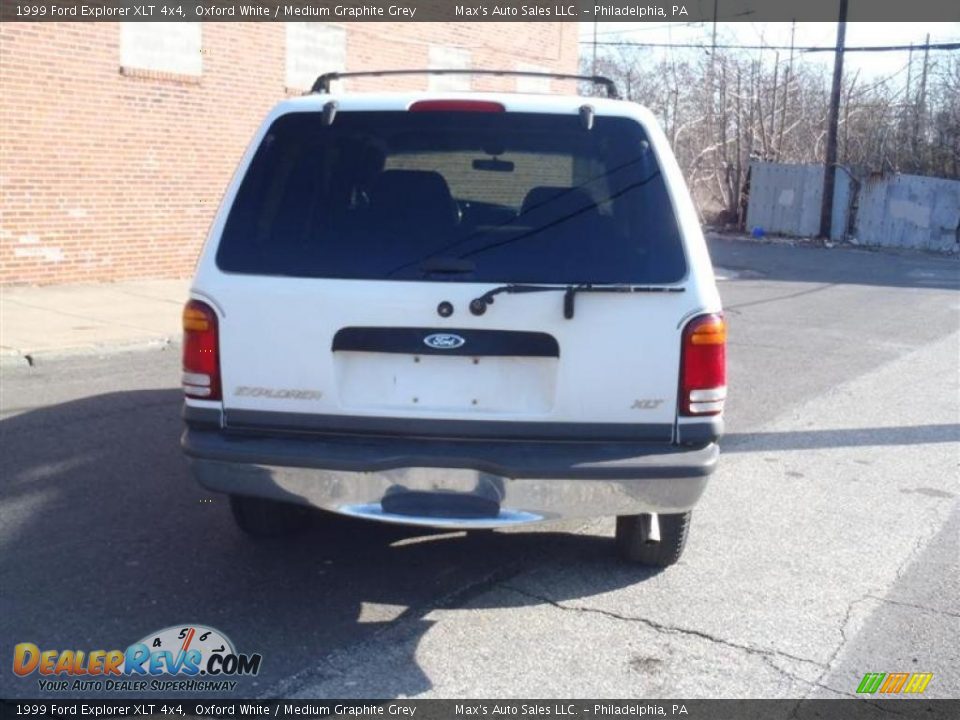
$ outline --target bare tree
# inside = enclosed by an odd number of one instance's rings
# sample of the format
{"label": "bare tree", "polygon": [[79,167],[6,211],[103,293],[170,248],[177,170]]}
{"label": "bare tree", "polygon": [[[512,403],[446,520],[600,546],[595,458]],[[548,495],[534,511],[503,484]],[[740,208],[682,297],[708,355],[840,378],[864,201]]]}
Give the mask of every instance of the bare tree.
{"label": "bare tree", "polygon": [[[741,199],[752,159],[796,163],[823,163],[829,95],[827,67],[784,61],[777,55],[749,55],[721,50],[714,53],[675,53],[657,58],[649,49],[627,46],[613,48],[597,58],[597,71],[615,78],[628,99],[644,104],[657,116],[672,144],[703,218],[732,223],[741,213]],[[891,76],[865,82],[857,72],[844,78],[840,119],[839,162],[865,172],[904,172],[960,178],[960,58],[954,56],[927,57],[921,69],[916,58]]]}

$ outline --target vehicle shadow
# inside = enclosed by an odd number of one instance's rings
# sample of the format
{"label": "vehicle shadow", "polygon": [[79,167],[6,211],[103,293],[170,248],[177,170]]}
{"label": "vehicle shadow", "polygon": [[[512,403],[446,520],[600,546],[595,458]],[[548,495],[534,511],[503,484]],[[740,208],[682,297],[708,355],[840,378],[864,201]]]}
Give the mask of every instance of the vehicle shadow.
{"label": "vehicle shadow", "polygon": [[822,449],[848,447],[889,446],[960,442],[960,423],[903,426],[844,428],[823,430],[767,431],[747,433],[728,433],[720,442],[723,453]]}
{"label": "vehicle shadow", "polygon": [[[554,590],[560,600],[608,591],[650,578],[652,571],[621,565],[612,557],[610,537],[565,533],[547,525],[532,531],[470,535],[429,533],[318,515],[307,533],[292,539],[252,540],[235,528],[225,498],[208,493],[193,482],[179,448],[181,392],[172,389],[109,393],[30,411],[0,421],[2,452],[0,488],[0,600],[0,633],[9,640],[2,652],[11,652],[13,643],[32,642],[41,648],[122,649],[159,629],[183,623],[210,625],[231,638],[239,652],[263,654],[261,675],[241,680],[232,696],[249,697],[269,692],[285,679],[324,672],[325,663],[341,649],[375,639],[402,622],[411,647],[433,624],[423,616],[435,607],[464,607],[473,597],[524,570],[556,557],[588,574],[591,582]],[[431,688],[411,654],[400,684],[385,679],[379,694],[412,695]],[[0,675],[0,693],[5,697],[39,697],[38,676],[15,677],[9,663]],[[542,600],[513,593],[506,604],[540,604]]]}

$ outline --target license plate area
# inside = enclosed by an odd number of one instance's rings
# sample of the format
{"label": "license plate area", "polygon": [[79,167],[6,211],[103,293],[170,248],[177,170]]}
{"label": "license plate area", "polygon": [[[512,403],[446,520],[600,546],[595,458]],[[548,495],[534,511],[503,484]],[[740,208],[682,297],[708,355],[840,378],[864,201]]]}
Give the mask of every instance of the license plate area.
{"label": "license plate area", "polygon": [[554,406],[558,359],[546,357],[489,357],[453,356],[360,352],[337,352],[334,359],[340,405],[345,409],[387,411],[428,412],[454,412],[460,414],[548,414]]}
{"label": "license plate area", "polygon": [[348,327],[336,332],[332,346],[339,403],[343,409],[389,413],[393,412],[492,416],[517,415],[547,415],[554,407],[560,352],[557,340],[548,334],[539,332],[411,327]]}

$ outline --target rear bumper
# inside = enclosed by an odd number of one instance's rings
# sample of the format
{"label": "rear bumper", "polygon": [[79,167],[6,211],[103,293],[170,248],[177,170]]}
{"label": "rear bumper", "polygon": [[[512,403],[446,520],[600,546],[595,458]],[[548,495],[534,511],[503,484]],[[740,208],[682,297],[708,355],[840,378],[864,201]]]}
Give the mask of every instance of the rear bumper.
{"label": "rear bumper", "polygon": [[210,490],[298,503],[344,514],[403,524],[451,528],[500,527],[557,518],[636,514],[643,512],[676,513],[690,510],[698,500],[717,461],[719,450],[714,442],[695,449],[635,442],[491,441],[351,436],[300,437],[233,435],[216,430],[186,428],[181,443],[197,480]]}

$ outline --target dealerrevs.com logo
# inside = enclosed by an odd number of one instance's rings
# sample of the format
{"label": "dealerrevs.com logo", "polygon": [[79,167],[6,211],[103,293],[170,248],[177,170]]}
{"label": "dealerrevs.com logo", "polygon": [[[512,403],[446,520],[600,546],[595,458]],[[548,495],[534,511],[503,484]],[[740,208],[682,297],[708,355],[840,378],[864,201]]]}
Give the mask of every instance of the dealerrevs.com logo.
{"label": "dealerrevs.com logo", "polygon": [[262,657],[259,653],[248,654],[238,653],[228,637],[214,628],[194,624],[173,626],[151,634],[122,650],[41,650],[36,644],[25,642],[14,646],[13,671],[17,676],[25,678],[37,673],[40,692],[75,691],[139,692],[148,691],[233,691],[237,685],[236,677],[253,676],[259,674]]}

